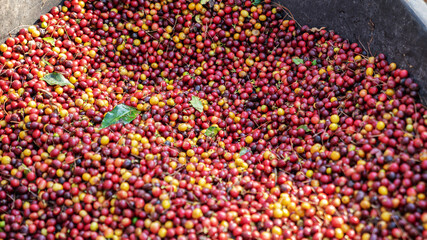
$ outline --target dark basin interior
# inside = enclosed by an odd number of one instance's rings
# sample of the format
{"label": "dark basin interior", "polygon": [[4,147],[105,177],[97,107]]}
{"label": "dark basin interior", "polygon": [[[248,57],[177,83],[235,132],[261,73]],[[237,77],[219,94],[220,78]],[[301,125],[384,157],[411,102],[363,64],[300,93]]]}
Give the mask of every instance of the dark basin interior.
{"label": "dark basin interior", "polygon": [[[427,106],[427,4],[422,0],[379,0],[375,1],[361,0],[340,1],[336,0],[321,1],[303,0],[272,0],[285,7],[290,14],[300,24],[318,28],[323,27],[334,30],[343,37],[360,44],[371,55],[383,53],[387,56],[389,61],[397,63],[398,67],[407,69],[420,86],[420,99],[423,104]],[[15,34],[20,28],[33,23],[38,20],[39,16],[62,2],[61,0],[34,0],[18,1],[0,0],[0,39],[3,43],[9,34]]]}

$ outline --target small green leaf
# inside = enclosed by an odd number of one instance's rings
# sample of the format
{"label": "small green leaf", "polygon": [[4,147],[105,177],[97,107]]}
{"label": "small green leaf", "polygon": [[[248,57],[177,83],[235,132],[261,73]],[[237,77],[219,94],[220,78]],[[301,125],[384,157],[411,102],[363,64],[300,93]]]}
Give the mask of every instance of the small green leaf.
{"label": "small green leaf", "polygon": [[314,66],[317,65],[317,60],[316,59],[312,61],[312,65]]}
{"label": "small green leaf", "polygon": [[210,1],[208,0],[202,0],[199,2],[203,5],[204,5]]}
{"label": "small green leaf", "polygon": [[55,44],[55,39],[51,37],[46,37],[42,39],[48,43],[50,43],[53,47]]}
{"label": "small green leaf", "polygon": [[252,0],[252,5],[254,5],[255,6],[260,4],[261,2],[261,0]]}
{"label": "small green leaf", "polygon": [[101,129],[105,128],[117,123],[121,123],[125,124],[129,123],[134,120],[141,111],[139,111],[135,108],[128,106],[124,104],[118,104],[112,111],[107,113],[104,118],[101,124]]}
{"label": "small green leaf", "polygon": [[239,151],[239,156],[242,156],[251,151],[250,150],[250,149],[245,147],[243,148]]}
{"label": "small green leaf", "polygon": [[190,102],[191,106],[194,107],[197,111],[202,112],[203,112],[203,105],[199,98],[195,96],[192,96],[192,100]]}
{"label": "small green leaf", "polygon": [[305,61],[297,57],[295,58],[292,59],[292,61],[297,65],[305,63],[303,62]]}
{"label": "small green leaf", "polygon": [[48,74],[43,77],[42,80],[46,81],[49,85],[55,85],[64,86],[71,85],[71,83],[60,73],[54,72],[49,74]]}
{"label": "small green leaf", "polygon": [[302,125],[297,128],[298,129],[304,129],[306,133],[307,132],[312,131],[306,126],[308,125]]}
{"label": "small green leaf", "polygon": [[209,137],[213,137],[212,138],[216,136],[221,129],[219,127],[215,126],[212,126],[210,127],[206,130],[205,135]]}

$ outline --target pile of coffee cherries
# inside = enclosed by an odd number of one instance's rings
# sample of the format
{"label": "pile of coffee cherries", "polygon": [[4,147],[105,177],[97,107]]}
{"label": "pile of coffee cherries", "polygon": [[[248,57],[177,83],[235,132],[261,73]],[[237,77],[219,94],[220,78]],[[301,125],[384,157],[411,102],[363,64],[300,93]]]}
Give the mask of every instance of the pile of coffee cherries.
{"label": "pile of coffee cherries", "polygon": [[213,239],[314,239],[427,239],[427,206],[426,193],[427,171],[427,112],[417,96],[418,86],[405,70],[388,61],[384,55],[370,56],[358,44],[350,42],[332,31],[301,26],[287,16],[285,8],[268,0],[261,1],[251,0],[68,0],[40,17],[39,23],[20,30],[17,36],[8,38],[0,47],[0,239],[17,240],[60,240]]}

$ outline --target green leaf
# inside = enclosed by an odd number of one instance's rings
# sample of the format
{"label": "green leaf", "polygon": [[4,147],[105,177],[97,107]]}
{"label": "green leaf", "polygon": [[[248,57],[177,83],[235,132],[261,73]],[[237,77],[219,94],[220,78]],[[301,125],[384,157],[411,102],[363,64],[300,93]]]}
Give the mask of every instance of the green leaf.
{"label": "green leaf", "polygon": [[292,59],[292,61],[297,65],[305,63],[303,62],[305,61],[297,57],[295,58]]}
{"label": "green leaf", "polygon": [[213,137],[212,138],[216,136],[221,129],[219,127],[215,126],[212,126],[210,127],[206,130],[205,135],[209,137]]}
{"label": "green leaf", "polygon": [[55,39],[51,37],[47,37],[43,38],[43,40],[49,43],[53,46],[55,45]]}
{"label": "green leaf", "polygon": [[48,74],[43,77],[42,80],[46,81],[49,85],[57,85],[62,86],[71,85],[71,83],[60,73],[54,72],[49,74]]}
{"label": "green leaf", "polygon": [[192,100],[190,102],[191,106],[194,107],[197,111],[202,112],[203,112],[203,105],[199,98],[195,96],[192,96]]}
{"label": "green leaf", "polygon": [[251,151],[250,150],[250,149],[245,147],[243,148],[239,151],[239,156],[242,156]]}
{"label": "green leaf", "polygon": [[134,120],[141,111],[139,111],[135,108],[128,106],[124,104],[119,104],[111,111],[106,114],[101,124],[101,129],[105,128],[117,123],[121,123],[125,124],[129,123]]}
{"label": "green leaf", "polygon": [[302,125],[297,128],[298,129],[304,129],[306,133],[307,132],[312,131],[306,126],[308,125]]}
{"label": "green leaf", "polygon": [[252,0],[252,5],[254,5],[255,6],[260,4],[261,2],[261,0]]}
{"label": "green leaf", "polygon": [[204,5],[210,1],[208,0],[202,0],[199,2],[203,5]]}
{"label": "green leaf", "polygon": [[317,65],[317,60],[316,59],[312,61],[312,65],[314,66]]}

